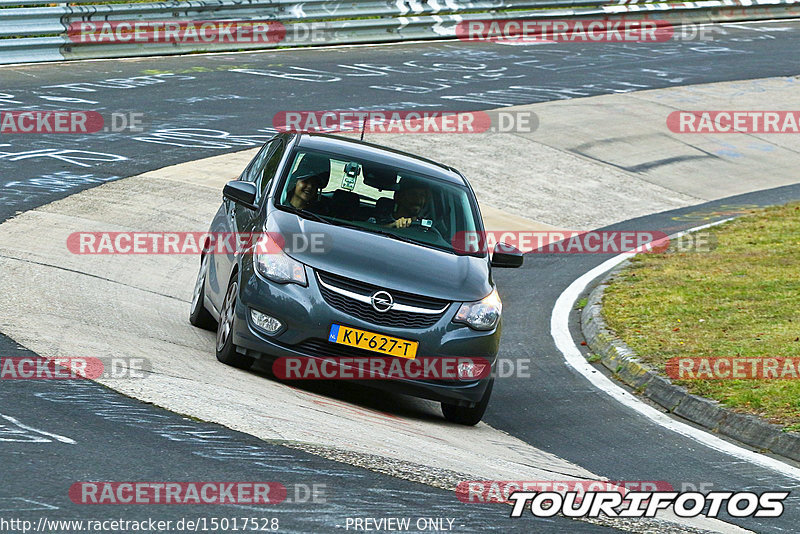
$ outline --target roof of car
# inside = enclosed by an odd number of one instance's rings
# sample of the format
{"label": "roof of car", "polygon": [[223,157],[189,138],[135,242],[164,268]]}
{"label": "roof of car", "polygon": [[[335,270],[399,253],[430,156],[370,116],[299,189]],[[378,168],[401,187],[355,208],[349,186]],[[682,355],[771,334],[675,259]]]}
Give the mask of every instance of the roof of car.
{"label": "roof of car", "polygon": [[418,156],[409,153],[359,140],[328,134],[315,134],[305,133],[300,135],[298,142],[299,147],[329,152],[356,159],[361,159],[404,169],[421,174],[431,176],[461,185],[465,183],[464,178],[457,170],[449,166]]}

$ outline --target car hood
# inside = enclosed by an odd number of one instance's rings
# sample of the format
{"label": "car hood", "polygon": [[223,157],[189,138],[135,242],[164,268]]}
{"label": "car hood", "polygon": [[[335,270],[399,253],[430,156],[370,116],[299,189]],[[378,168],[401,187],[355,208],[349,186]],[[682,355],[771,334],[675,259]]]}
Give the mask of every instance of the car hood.
{"label": "car hood", "polygon": [[[367,232],[304,219],[294,214],[275,209],[269,214],[266,231],[281,233],[287,244],[286,251],[289,256],[313,268],[386,288],[451,301],[471,301],[480,300],[491,292],[492,288],[487,258],[461,256]],[[311,251],[309,247],[291,247],[291,236],[298,234],[309,236],[321,232],[324,236],[324,252]]]}

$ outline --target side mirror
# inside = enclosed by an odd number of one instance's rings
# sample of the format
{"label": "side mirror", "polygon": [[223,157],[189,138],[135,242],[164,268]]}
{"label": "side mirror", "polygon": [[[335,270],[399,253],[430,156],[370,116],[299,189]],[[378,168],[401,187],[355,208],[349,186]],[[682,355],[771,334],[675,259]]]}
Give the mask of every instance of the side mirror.
{"label": "side mirror", "polygon": [[247,208],[253,210],[258,208],[255,202],[257,194],[257,188],[254,183],[237,180],[228,182],[224,187],[223,192],[223,197]]}
{"label": "side mirror", "polygon": [[516,268],[522,266],[524,257],[522,252],[513,246],[500,242],[495,245],[492,256],[491,263],[492,267],[507,268]]}

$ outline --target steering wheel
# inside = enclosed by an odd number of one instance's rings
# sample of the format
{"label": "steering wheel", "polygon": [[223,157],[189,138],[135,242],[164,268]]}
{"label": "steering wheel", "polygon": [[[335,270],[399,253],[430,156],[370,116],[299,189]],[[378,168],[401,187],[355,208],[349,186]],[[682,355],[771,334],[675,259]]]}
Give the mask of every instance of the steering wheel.
{"label": "steering wheel", "polygon": [[422,232],[429,233],[433,234],[434,237],[440,239],[438,240],[445,241],[439,230],[432,226],[422,226],[422,220],[416,217],[407,228]]}

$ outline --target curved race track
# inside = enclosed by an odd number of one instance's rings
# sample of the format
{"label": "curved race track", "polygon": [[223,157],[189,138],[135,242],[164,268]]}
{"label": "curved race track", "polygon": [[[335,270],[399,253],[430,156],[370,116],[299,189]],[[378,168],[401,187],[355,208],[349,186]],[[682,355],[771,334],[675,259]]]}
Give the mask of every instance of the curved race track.
{"label": "curved race track", "polygon": [[[59,473],[51,488],[30,482],[49,467],[41,462],[17,469],[3,499],[34,501],[63,518],[85,517],[86,512],[66,501],[64,487],[77,479],[185,479],[195,466],[186,457],[203,457],[206,479],[246,477],[255,455],[264,474],[280,480],[328,484],[328,504],[280,510],[293,531],[330,530],[350,515],[458,516],[462,531],[527,527],[522,523],[509,524],[505,508],[462,505],[449,493],[399,479],[408,479],[448,489],[462,477],[494,479],[593,478],[660,481],[729,490],[795,488],[799,479],[715,450],[663,428],[612,399],[566,365],[550,334],[550,317],[555,300],[570,283],[608,257],[531,255],[522,270],[495,273],[505,305],[503,358],[532,360],[532,377],[499,380],[484,425],[468,430],[443,423],[432,403],[364,392],[360,389],[288,388],[256,374],[226,369],[213,361],[210,335],[187,327],[184,320],[195,260],[188,258],[91,258],[70,256],[62,249],[66,235],[75,229],[201,230],[218,202],[220,185],[248,160],[246,153],[195,166],[187,164],[111,184],[23,215],[3,225],[0,241],[2,331],[43,355],[142,353],[153,359],[154,373],[145,380],[110,384],[129,395],[266,439],[269,443],[144,406],[89,384],[67,385],[1,383],[4,416],[71,439],[90,455],[79,470]],[[505,163],[520,144],[550,156],[549,172],[559,172],[559,162],[609,196],[607,206],[574,203],[552,214],[545,207],[571,195],[569,184],[547,190],[544,201],[512,202],[486,176],[474,178],[481,202],[487,202],[498,224],[592,227],[615,223],[614,228],[673,231],[724,217],[737,207],[800,199],[800,186],[744,193],[799,181],[787,171],[798,147],[784,140],[754,139],[716,153],[701,141],[681,145],[711,156],[657,160],[676,145],[651,143],[650,166],[630,156],[611,126],[599,130],[577,120],[587,108],[624,121],[623,110],[703,102],[703,90],[594,96],[717,81],[794,76],[800,63],[764,61],[797,45],[800,24],[788,23],[730,27],[713,43],[671,43],[657,47],[618,45],[515,47],[445,43],[84,63],[4,68],[3,109],[20,109],[52,101],[59,108],[143,111],[146,129],[141,134],[99,134],[85,137],[27,136],[3,137],[0,215],[4,218],[104,181],[259,144],[270,132],[263,127],[279,109],[342,108],[342,95],[351,93],[362,109],[409,107],[466,110],[544,102],[535,108],[542,125],[535,136],[493,136]],[[794,77],[714,87],[712,92],[757,107],[759,93],[796,92]],[[51,438],[3,443],[2,453],[31,459],[44,450],[66,457],[69,443]],[[734,521],[757,532],[789,532],[800,518],[796,500],[790,499],[782,519]],[[449,142],[419,139],[385,141],[449,160]],[[557,519],[537,522],[537,531],[603,530],[597,526]],[[124,460],[164,447],[164,459],[144,469]],[[401,477],[393,479],[275,445],[303,448],[333,459]],[[769,164],[744,151],[754,146],[769,147]],[[106,406],[127,406],[135,416],[115,417]],[[741,150],[746,161],[733,172],[726,168]],[[388,512],[379,501],[409,496]],[[531,176],[529,182],[545,190],[548,176]],[[19,350],[6,338],[2,356]],[[692,176],[672,164],[698,166]],[[596,97],[547,105],[550,99]],[[737,531],[732,525],[706,524],[721,531]],[[715,169],[725,168],[726,179],[716,183]],[[603,178],[629,188],[604,187]],[[468,177],[480,173],[465,162]],[[439,506],[434,514],[419,500]]]}

